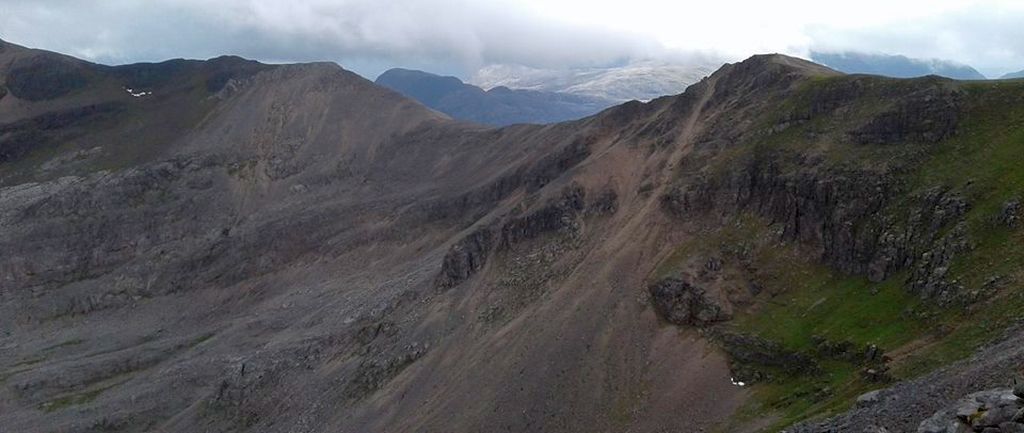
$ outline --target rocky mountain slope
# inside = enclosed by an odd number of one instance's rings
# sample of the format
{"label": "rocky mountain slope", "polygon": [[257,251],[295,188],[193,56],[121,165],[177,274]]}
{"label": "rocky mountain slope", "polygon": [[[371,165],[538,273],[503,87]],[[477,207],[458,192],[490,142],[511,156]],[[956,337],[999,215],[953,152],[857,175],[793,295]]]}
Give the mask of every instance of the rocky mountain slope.
{"label": "rocky mountain slope", "polygon": [[[490,128],[456,122],[331,64],[265,65],[233,58],[108,67],[4,43],[0,45],[0,404],[0,425],[12,431],[338,431],[342,432],[587,431],[762,431],[843,411],[862,393],[935,370],[954,376],[971,364],[952,364],[1001,334],[1022,312],[1020,198],[1024,180],[1017,167],[1024,135],[1024,85],[852,76],[785,56],[758,56],[723,68],[676,96],[623,104],[591,117],[567,123]],[[901,418],[924,420],[941,407],[937,404],[902,409]],[[977,392],[963,381],[947,394]]]}
{"label": "rocky mountain slope", "polygon": [[658,97],[681,93],[690,85],[712,73],[722,63],[704,60],[691,65],[682,65],[656,61],[635,61],[620,66],[570,69],[564,70],[531,68],[517,65],[492,65],[482,68],[470,79],[471,83],[486,89],[501,87],[565,93],[621,102],[633,100],[647,101]]}
{"label": "rocky mountain slope", "polygon": [[852,52],[817,52],[811,51],[810,56],[811,60],[828,66],[846,73],[858,73],[878,75],[900,78],[909,78],[933,75],[962,80],[983,80],[987,78],[971,66],[956,63],[951,61],[935,59],[926,60],[910,58],[900,55],[889,55]]}
{"label": "rocky mountain slope", "polygon": [[455,119],[495,126],[505,126],[518,123],[533,123],[540,124],[574,120],[594,114],[613,105],[614,101],[600,98],[561,93],[510,89],[506,87],[496,87],[486,91],[478,87],[467,84],[454,77],[444,77],[420,71],[400,69],[391,69],[380,75],[374,83],[396,91],[429,107],[446,114]]}

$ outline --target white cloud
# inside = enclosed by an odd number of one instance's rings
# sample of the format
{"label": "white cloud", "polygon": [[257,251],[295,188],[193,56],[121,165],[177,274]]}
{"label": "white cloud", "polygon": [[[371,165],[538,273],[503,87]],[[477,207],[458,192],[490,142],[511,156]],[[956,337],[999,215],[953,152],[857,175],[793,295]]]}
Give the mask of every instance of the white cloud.
{"label": "white cloud", "polygon": [[0,36],[13,42],[50,49],[105,62],[125,62],[180,57],[208,57],[228,52],[269,61],[335,60],[369,76],[389,66],[422,67],[465,76],[485,64],[514,63],[546,68],[601,65],[639,58],[671,58],[696,51],[720,53],[730,59],[739,59],[758,52],[781,52],[803,56],[810,49],[856,50],[955,59],[991,73],[1024,68],[1024,2],[1013,0],[866,0],[834,2],[815,0],[742,1],[574,0],[277,0],[0,0]]}

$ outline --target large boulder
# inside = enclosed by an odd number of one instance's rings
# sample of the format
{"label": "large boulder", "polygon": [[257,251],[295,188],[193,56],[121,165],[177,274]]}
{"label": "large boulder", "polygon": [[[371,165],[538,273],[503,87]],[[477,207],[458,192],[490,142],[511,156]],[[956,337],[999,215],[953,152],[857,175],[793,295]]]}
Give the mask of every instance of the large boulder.
{"label": "large boulder", "polygon": [[999,222],[1005,226],[1011,228],[1017,227],[1020,219],[1021,209],[1021,205],[1020,201],[1015,199],[1005,202],[999,216]]}
{"label": "large boulder", "polygon": [[863,394],[857,397],[856,403],[857,407],[865,407],[875,405],[881,401],[881,390],[875,390]]}
{"label": "large boulder", "polygon": [[730,318],[723,307],[703,289],[679,278],[670,277],[651,285],[648,289],[652,297],[655,308],[660,316],[667,321],[676,325],[704,327],[714,323],[724,321]]}

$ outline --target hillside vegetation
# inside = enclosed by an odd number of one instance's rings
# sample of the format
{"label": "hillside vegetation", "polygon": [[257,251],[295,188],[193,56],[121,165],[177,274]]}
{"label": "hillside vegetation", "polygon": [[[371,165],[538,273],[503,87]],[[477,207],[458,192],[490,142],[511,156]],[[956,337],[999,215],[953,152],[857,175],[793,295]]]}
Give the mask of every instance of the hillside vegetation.
{"label": "hillside vegetation", "polygon": [[[843,412],[865,391],[883,387],[899,393],[891,416],[871,418],[894,431],[906,430],[980,386],[1002,381],[1018,367],[1022,294],[1021,209],[1024,84],[1013,81],[963,83],[934,77],[905,80],[846,75],[803,60],[768,54],[725,66],[679,95],[622,104],[574,122],[494,128],[457,122],[332,64],[268,65],[232,58],[109,67],[0,42],[0,311],[0,427],[19,432],[261,431],[418,432],[766,431]],[[940,385],[920,393],[915,377]]]}

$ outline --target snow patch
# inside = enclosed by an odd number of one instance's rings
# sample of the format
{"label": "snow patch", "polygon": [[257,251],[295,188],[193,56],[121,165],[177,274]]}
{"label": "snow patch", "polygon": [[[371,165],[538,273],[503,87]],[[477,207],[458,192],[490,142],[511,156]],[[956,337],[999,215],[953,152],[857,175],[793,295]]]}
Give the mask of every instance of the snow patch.
{"label": "snow patch", "polygon": [[136,92],[133,88],[125,87],[126,92],[130,94],[132,96],[137,98],[152,95],[152,91],[140,91]]}

